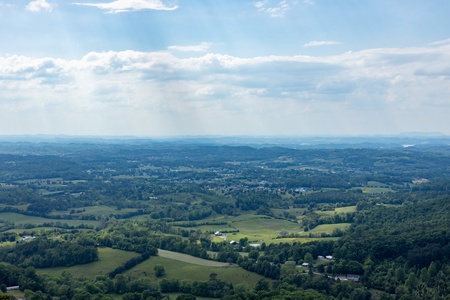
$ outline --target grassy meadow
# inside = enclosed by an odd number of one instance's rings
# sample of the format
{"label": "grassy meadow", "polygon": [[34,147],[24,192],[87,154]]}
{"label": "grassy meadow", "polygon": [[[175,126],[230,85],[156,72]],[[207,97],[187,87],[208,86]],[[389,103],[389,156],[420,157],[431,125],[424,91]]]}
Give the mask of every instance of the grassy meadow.
{"label": "grassy meadow", "polygon": [[[76,211],[80,211],[82,212],[77,212],[73,214],[77,216],[86,215],[99,217],[104,216],[108,216],[111,214],[120,214],[124,213],[133,212],[137,210],[138,209],[123,208],[125,209],[118,210],[117,208],[109,206],[103,205],[95,205],[97,206],[92,206],[82,207],[74,209]],[[69,214],[71,210],[66,210],[68,211],[55,211],[50,214],[50,215],[54,215]]]}
{"label": "grassy meadow", "polygon": [[307,232],[308,234],[311,233],[319,234],[322,233],[331,234],[335,229],[339,229],[343,231],[347,230],[350,226],[352,224],[348,223],[339,223],[337,224],[325,224],[319,225],[313,229]]}
{"label": "grassy meadow", "polygon": [[[199,259],[188,255],[181,261],[179,258],[180,253],[173,253],[176,255],[177,259],[159,256],[152,257],[135,267],[124,273],[126,275],[134,278],[147,277],[153,280],[159,280],[165,278],[174,278],[182,280],[195,280],[208,281],[210,273],[216,273],[218,278],[219,279],[236,284],[245,282],[251,289],[262,276],[245,270],[234,265],[225,264],[217,265],[212,265],[213,261]],[[163,265],[166,272],[165,277],[159,278],[155,277],[154,267],[157,265]]]}
{"label": "grassy meadow", "polygon": [[98,221],[82,220],[73,220],[55,219],[45,218],[33,216],[24,215],[16,213],[4,212],[0,214],[0,219],[5,221],[9,221],[16,224],[26,224],[41,225],[45,223],[54,222],[66,223],[70,226],[78,226],[82,224],[89,224],[95,226],[98,224]]}
{"label": "grassy meadow", "polygon": [[48,274],[54,276],[60,276],[63,271],[68,271],[75,277],[79,277],[94,278],[98,275],[103,275],[108,273],[112,271],[123,263],[132,258],[140,256],[138,253],[132,252],[109,248],[99,248],[99,257],[98,261],[83,265],[79,265],[68,267],[47,268],[43,269],[37,269],[38,274]]}

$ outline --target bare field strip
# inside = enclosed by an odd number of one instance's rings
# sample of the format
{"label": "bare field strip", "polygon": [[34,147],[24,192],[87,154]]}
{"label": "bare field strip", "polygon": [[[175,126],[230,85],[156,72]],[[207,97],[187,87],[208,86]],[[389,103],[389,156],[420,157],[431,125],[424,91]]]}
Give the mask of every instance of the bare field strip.
{"label": "bare field strip", "polygon": [[199,258],[189,255],[170,251],[166,250],[158,249],[158,255],[162,257],[180,261],[193,264],[202,266],[215,267],[235,267],[238,265],[231,265],[227,263],[220,262],[203,259]]}

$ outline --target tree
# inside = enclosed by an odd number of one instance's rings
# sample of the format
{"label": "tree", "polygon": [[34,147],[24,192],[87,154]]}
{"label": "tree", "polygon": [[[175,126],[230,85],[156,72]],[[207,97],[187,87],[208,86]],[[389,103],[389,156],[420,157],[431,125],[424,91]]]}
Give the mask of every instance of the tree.
{"label": "tree", "polygon": [[132,293],[127,293],[123,295],[122,299],[125,300],[141,300],[142,296],[142,294],[140,293],[134,292],[130,292]]}
{"label": "tree", "polygon": [[250,259],[257,260],[260,255],[259,251],[255,250],[253,250],[249,252],[248,256]]}
{"label": "tree", "polygon": [[414,273],[412,272],[411,271],[405,283],[405,286],[411,291],[415,289],[417,285],[418,281]]}
{"label": "tree", "polygon": [[154,270],[155,272],[155,276],[158,277],[163,277],[165,274],[165,268],[161,265],[155,265]]}
{"label": "tree", "polygon": [[428,270],[428,277],[432,278],[437,275],[438,271],[438,268],[435,262],[434,261],[429,265]]}
{"label": "tree", "polygon": [[403,269],[402,268],[398,268],[397,270],[396,268],[395,277],[396,275],[396,280],[402,284],[404,283],[405,279],[405,274]]}
{"label": "tree", "polygon": [[307,252],[304,256],[304,261],[310,264],[312,264],[314,261],[313,257],[311,253]]}
{"label": "tree", "polygon": [[88,292],[80,289],[76,291],[72,298],[74,300],[87,300],[91,299],[91,294]]}
{"label": "tree", "polygon": [[114,280],[115,292],[119,294],[122,294],[126,292],[127,290],[127,280],[124,274],[119,274],[115,276]]}
{"label": "tree", "polygon": [[256,291],[268,291],[269,289],[269,281],[267,279],[261,278],[256,283],[254,289]]}

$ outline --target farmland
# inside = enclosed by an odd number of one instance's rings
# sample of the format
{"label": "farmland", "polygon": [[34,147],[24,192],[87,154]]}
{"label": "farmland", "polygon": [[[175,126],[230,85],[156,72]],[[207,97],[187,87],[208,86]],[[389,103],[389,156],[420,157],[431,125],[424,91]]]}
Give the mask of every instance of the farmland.
{"label": "farmland", "polygon": [[[73,144],[61,147],[47,144],[53,154],[48,156],[43,148],[37,147],[31,154],[23,155],[24,148],[0,144],[0,245],[1,269],[20,275],[22,295],[39,297],[39,292],[57,298],[72,290],[69,298],[81,297],[81,290],[89,291],[90,297],[104,296],[120,298],[132,293],[141,295],[152,293],[158,298],[170,295],[191,294],[204,297],[231,297],[238,293],[254,298],[264,292],[295,293],[312,288],[332,298],[351,298],[353,293],[384,295],[388,299],[402,285],[388,277],[389,287],[381,285],[383,269],[391,269],[390,274],[405,273],[405,278],[416,276],[428,293],[441,293],[417,271],[425,269],[436,278],[447,271],[447,241],[447,186],[450,179],[449,158],[446,148],[412,150],[398,149],[299,149],[267,147],[129,144]],[[339,296],[340,283],[324,280],[331,274],[356,274],[364,277],[364,283],[347,288],[348,294]],[[439,271],[428,271],[433,262],[439,267]],[[19,285],[18,279],[14,282],[4,281],[4,285]],[[294,266],[309,263],[302,269]],[[326,256],[334,257],[326,260],[317,258]],[[317,275],[310,277],[306,276],[310,271]],[[401,164],[406,159],[410,165]]]}

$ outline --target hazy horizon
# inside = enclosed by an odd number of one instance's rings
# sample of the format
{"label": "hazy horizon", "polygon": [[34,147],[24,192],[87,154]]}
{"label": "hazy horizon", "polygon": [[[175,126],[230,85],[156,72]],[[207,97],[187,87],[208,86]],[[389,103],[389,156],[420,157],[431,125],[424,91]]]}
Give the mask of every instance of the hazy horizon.
{"label": "hazy horizon", "polygon": [[118,0],[61,1],[39,0],[0,0],[0,135],[40,135],[161,137],[200,136],[369,136],[427,132],[450,135],[450,20],[448,16],[450,2],[410,0],[406,3],[384,0],[351,1],[295,0],[265,0],[261,1],[219,0]]}

